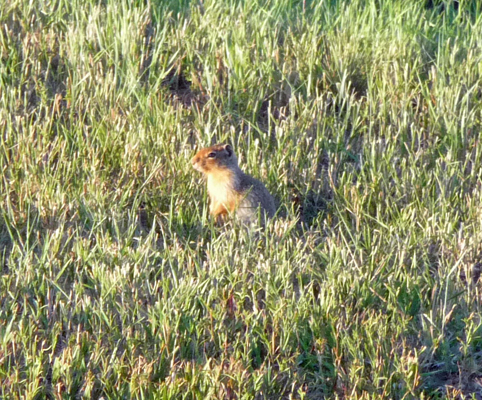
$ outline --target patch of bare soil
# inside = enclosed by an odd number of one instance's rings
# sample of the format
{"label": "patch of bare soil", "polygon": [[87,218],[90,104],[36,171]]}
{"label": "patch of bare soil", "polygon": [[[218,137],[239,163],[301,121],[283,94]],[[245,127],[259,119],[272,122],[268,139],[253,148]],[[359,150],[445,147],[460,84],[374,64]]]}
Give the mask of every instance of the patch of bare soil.
{"label": "patch of bare soil", "polygon": [[465,371],[459,369],[459,373],[434,375],[433,379],[436,389],[430,393],[432,394],[439,393],[445,398],[457,400],[467,400],[469,399],[482,400],[482,375],[477,375],[469,374]]}

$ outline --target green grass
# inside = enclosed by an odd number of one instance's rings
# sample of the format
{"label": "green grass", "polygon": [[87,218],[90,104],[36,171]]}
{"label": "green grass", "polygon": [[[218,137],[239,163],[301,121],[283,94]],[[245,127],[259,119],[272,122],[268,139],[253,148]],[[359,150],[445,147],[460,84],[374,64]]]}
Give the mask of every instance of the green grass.
{"label": "green grass", "polygon": [[[481,317],[482,205],[480,130],[482,126],[482,10],[477,1],[351,0],[142,1],[9,0],[0,3],[0,397],[7,399],[75,398],[296,399],[469,399],[482,397],[482,321]],[[280,202],[282,216],[260,232],[248,231],[234,222],[219,228],[209,218],[206,191],[200,175],[189,164],[196,149],[218,142],[232,143],[244,170],[263,181]]]}

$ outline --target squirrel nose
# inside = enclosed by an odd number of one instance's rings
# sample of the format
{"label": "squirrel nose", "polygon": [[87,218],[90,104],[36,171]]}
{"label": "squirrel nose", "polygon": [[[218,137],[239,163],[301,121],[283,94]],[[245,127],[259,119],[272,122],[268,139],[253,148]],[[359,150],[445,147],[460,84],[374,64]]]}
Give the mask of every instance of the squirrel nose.
{"label": "squirrel nose", "polygon": [[196,164],[198,160],[197,161],[197,157],[193,157],[191,160],[192,165]]}

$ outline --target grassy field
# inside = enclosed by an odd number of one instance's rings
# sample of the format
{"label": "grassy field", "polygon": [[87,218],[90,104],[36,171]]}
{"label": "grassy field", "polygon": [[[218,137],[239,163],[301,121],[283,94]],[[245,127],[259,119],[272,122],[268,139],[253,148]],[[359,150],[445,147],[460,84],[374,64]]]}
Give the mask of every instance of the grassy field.
{"label": "grassy field", "polygon": [[[482,8],[478,1],[286,0],[150,0],[9,0],[0,2],[0,395],[1,399],[173,399],[482,399],[482,148],[479,140],[482,123]],[[217,228],[209,218],[206,191],[201,177],[189,163],[197,149],[218,142],[231,142],[245,171],[262,180],[279,201],[281,217],[257,233],[232,222]]]}

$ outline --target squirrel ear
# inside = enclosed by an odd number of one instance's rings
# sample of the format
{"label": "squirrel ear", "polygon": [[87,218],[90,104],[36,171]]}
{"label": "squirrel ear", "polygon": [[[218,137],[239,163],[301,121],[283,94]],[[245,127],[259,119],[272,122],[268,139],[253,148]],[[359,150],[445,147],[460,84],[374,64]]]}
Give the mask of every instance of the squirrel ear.
{"label": "squirrel ear", "polygon": [[233,151],[232,147],[228,144],[224,146],[224,148],[228,153],[229,157],[231,157],[233,153]]}

